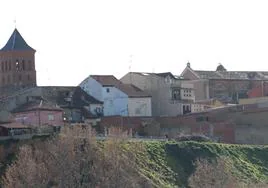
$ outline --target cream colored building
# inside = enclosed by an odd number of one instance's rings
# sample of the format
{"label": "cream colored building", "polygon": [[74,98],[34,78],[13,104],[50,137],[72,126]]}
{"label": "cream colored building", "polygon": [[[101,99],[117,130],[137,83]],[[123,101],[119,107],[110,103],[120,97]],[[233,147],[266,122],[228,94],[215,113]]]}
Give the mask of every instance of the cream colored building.
{"label": "cream colored building", "polygon": [[[133,72],[129,72],[119,80],[126,84],[132,84],[152,96],[151,100],[152,104],[152,116],[175,116],[184,114],[192,112],[192,106],[195,102],[195,94],[194,85],[191,81],[183,80],[179,78],[168,72],[166,73],[147,73]],[[197,106],[193,108],[194,112],[197,108]],[[198,111],[201,109],[198,107]]]}

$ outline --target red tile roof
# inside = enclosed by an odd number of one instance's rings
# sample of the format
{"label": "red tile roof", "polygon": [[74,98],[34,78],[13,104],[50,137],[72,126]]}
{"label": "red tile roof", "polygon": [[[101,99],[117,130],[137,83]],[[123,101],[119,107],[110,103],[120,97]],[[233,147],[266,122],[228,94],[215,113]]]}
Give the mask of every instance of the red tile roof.
{"label": "red tile roof", "polygon": [[125,93],[130,97],[151,97],[150,95],[142,90],[131,84],[120,84],[116,86],[114,87],[116,87]]}
{"label": "red tile roof", "polygon": [[120,82],[122,81],[120,81],[112,75],[93,75],[89,76],[91,77],[97,81],[104,86],[114,86],[122,83]]}
{"label": "red tile roof", "polygon": [[142,90],[138,88],[131,84],[125,84],[123,83],[112,75],[91,75],[90,77],[94,79],[104,86],[113,86],[117,88],[126,94],[130,97],[151,97],[151,96]]}

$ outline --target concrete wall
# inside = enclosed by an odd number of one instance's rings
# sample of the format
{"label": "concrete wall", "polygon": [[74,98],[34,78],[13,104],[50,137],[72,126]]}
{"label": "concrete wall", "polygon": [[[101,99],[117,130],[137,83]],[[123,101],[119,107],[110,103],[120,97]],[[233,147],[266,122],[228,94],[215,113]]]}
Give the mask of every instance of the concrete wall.
{"label": "concrete wall", "polygon": [[[118,115],[127,116],[128,114],[128,96],[124,93],[118,89],[114,87],[103,87],[102,89],[103,103],[104,101],[103,107],[104,105],[104,116],[109,116]],[[107,92],[108,91],[110,92]]]}
{"label": "concrete wall", "polygon": [[87,93],[92,96],[99,100],[99,101],[103,101],[103,95],[102,97],[103,92],[102,85],[94,79],[90,77],[87,78],[83,81],[81,82],[79,86]]}
{"label": "concrete wall", "polygon": [[[165,78],[157,76],[152,74],[134,73],[129,73],[120,79],[123,83],[132,84],[139,88],[143,90],[152,96],[152,115],[155,116],[174,116],[179,115],[183,113],[182,108],[184,102],[185,104],[185,101],[179,100],[172,100],[172,87],[176,87],[181,88],[182,81],[187,86],[188,81],[174,80],[167,82],[166,82]],[[193,100],[194,98],[194,93],[193,90],[191,96],[181,96],[187,100]],[[189,85],[189,89],[192,89],[192,85],[191,88]],[[183,93],[181,90],[181,95],[183,95]],[[189,105],[190,105],[190,101],[188,101]]]}
{"label": "concrete wall", "polygon": [[94,79],[90,77],[88,77],[79,85],[82,89],[90,95],[103,102],[103,107],[104,116],[109,116],[118,115],[127,116],[128,114],[128,96],[124,93],[118,89],[114,87],[104,87],[98,82]]}
{"label": "concrete wall", "polygon": [[152,116],[151,98],[151,97],[143,97],[138,98],[129,98],[128,101],[128,108],[129,116]]}
{"label": "concrete wall", "polygon": [[263,103],[267,103],[268,101],[268,97],[256,97],[258,98],[253,98],[239,99],[239,104],[250,104]]}

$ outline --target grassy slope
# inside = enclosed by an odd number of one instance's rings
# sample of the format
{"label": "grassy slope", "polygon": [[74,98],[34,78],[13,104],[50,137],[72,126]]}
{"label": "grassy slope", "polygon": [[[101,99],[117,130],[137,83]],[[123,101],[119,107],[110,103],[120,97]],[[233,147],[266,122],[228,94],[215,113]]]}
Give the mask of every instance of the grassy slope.
{"label": "grassy slope", "polygon": [[218,157],[227,157],[231,164],[230,171],[242,181],[247,182],[260,182],[268,180],[268,147],[258,146],[238,145],[234,145],[211,143],[183,142],[178,143],[172,142],[144,142],[148,153],[138,153],[142,173],[153,181],[154,185],[161,187],[174,187],[179,186],[179,187],[187,185],[187,179],[194,171],[193,163],[196,159],[201,158],[212,160]]}

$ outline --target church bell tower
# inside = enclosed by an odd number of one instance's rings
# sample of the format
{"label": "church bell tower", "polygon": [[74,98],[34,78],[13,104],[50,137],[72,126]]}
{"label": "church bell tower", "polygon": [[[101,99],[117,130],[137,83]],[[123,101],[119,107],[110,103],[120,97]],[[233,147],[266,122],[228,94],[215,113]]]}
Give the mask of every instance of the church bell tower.
{"label": "church bell tower", "polygon": [[0,51],[0,88],[20,88],[36,86],[36,80],[35,59],[35,54],[36,50],[29,46],[23,38],[16,27],[11,36],[4,47]]}

